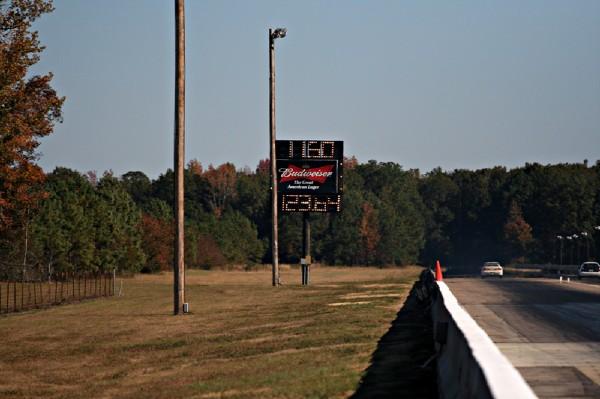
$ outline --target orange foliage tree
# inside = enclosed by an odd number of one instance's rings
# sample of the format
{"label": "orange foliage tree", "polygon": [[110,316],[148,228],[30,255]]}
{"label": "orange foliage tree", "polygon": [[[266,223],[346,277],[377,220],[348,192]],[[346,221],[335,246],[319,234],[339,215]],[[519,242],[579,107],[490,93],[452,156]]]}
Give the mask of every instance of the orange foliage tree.
{"label": "orange foliage tree", "polygon": [[39,144],[39,139],[52,133],[56,121],[61,121],[61,109],[64,99],[59,97],[50,85],[52,74],[27,77],[28,68],[38,62],[43,48],[40,44],[37,32],[30,30],[31,24],[43,14],[53,10],[51,1],[37,0],[16,0],[0,7],[0,235],[6,233],[17,226],[23,226],[23,221],[28,219],[29,211],[44,194],[42,187],[44,174],[40,167],[35,164],[37,157],[36,149]]}
{"label": "orange foliage tree", "polygon": [[142,238],[142,247],[146,255],[146,265],[145,270],[150,272],[163,271],[167,271],[172,269],[173,255],[173,250],[174,228],[172,220],[158,218],[145,213],[142,216],[141,225],[143,233]]}
{"label": "orange foliage tree", "polygon": [[225,163],[216,168],[210,165],[204,175],[211,187],[210,199],[209,201],[216,216],[220,218],[226,206],[231,200],[235,198],[237,191],[237,175],[235,167],[232,163]]}

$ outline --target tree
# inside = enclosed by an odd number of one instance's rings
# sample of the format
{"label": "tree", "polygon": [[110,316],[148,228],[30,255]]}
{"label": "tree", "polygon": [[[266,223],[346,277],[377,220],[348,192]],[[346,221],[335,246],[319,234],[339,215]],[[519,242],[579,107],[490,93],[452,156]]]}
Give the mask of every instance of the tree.
{"label": "tree", "polygon": [[94,268],[93,264],[95,252],[94,211],[97,200],[94,189],[87,179],[75,171],[65,168],[57,168],[47,176],[45,189],[48,193],[48,197],[42,204],[38,213],[33,221],[32,232],[32,244],[36,262],[48,276],[52,276],[55,271],[90,271]]}
{"label": "tree", "polygon": [[503,228],[505,239],[509,247],[509,250],[513,258],[522,258],[525,252],[527,246],[532,240],[532,227],[524,220],[520,207],[514,200],[511,204],[507,221]]}
{"label": "tree", "polygon": [[39,144],[39,139],[52,133],[55,123],[61,121],[61,108],[65,98],[59,98],[50,85],[52,74],[27,78],[28,69],[38,62],[44,47],[39,43],[37,31],[30,31],[32,23],[43,14],[53,10],[51,1],[41,0],[15,0],[0,6],[0,234],[5,233],[16,225],[23,225],[23,219],[28,219],[28,212],[44,194],[42,187],[44,175],[40,167],[35,164],[37,157],[36,149]]}
{"label": "tree", "polygon": [[236,192],[236,187],[237,175],[234,164],[229,163],[225,163],[216,168],[209,164],[208,170],[204,173],[204,177],[208,180],[211,188],[210,195],[211,193],[210,202],[213,211],[217,217],[220,217],[231,200],[235,198]]}
{"label": "tree", "polygon": [[144,213],[141,220],[141,225],[143,233],[142,238],[142,247],[146,257],[146,263],[141,270],[144,272],[150,272],[167,271],[172,269],[174,233],[174,226],[171,219],[165,219],[157,217]]}
{"label": "tree", "polygon": [[130,171],[121,176],[121,182],[126,191],[128,192],[131,197],[138,206],[143,206],[149,199],[151,191],[151,181],[142,171]]}
{"label": "tree", "polygon": [[424,205],[424,215],[426,226],[426,244],[421,256],[421,260],[426,264],[431,265],[436,259],[449,260],[453,251],[450,235],[448,231],[449,224],[454,220],[455,215],[451,206],[453,200],[458,193],[458,189],[450,177],[439,168],[434,169],[420,181],[419,189]]}
{"label": "tree", "polygon": [[140,230],[141,213],[127,192],[116,178],[110,173],[105,173],[98,183],[96,190],[97,199],[93,210],[94,220],[96,253],[94,259],[97,270],[111,270],[115,268],[121,271],[139,271],[146,260],[142,249],[141,228]]}
{"label": "tree", "polygon": [[377,212],[369,202],[365,202],[362,206],[362,217],[360,223],[360,236],[361,236],[363,255],[362,253],[363,262],[368,265],[374,261],[376,255],[376,251],[380,238],[378,224],[379,224]]}

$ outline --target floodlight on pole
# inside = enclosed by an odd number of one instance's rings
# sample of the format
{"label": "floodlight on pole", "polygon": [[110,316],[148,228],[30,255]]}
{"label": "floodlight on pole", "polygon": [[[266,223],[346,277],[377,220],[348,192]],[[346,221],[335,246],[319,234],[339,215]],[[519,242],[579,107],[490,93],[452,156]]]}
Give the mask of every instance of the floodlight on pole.
{"label": "floodlight on pole", "polygon": [[273,30],[271,34],[272,39],[282,38],[286,37],[287,31],[287,29],[285,28],[278,28],[274,30]]}

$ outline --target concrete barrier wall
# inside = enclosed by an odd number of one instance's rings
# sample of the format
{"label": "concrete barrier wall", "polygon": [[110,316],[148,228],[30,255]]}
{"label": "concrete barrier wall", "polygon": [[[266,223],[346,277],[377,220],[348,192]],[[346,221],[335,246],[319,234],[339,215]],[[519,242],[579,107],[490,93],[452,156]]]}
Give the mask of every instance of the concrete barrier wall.
{"label": "concrete barrier wall", "polygon": [[440,395],[443,399],[466,398],[525,399],[537,397],[517,370],[500,351],[489,337],[460,305],[446,284],[442,282],[435,282],[433,287],[432,304],[432,314],[434,326],[434,335],[438,352],[438,384]]}

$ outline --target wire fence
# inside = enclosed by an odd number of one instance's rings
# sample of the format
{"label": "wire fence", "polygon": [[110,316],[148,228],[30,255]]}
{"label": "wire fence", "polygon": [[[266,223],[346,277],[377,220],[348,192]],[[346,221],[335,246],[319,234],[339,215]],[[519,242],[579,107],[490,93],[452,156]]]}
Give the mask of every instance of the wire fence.
{"label": "wire fence", "polygon": [[96,273],[65,273],[54,276],[54,280],[6,281],[0,281],[0,314],[18,312],[33,309],[59,305],[93,298],[113,296],[115,288],[115,277],[113,273],[105,272]]}

